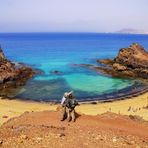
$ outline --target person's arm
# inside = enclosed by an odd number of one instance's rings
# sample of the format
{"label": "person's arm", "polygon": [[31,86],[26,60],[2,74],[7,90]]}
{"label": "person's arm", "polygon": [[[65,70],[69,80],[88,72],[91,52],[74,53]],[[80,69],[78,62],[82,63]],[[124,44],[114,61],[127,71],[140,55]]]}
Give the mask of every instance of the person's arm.
{"label": "person's arm", "polygon": [[63,106],[66,100],[67,99],[63,96],[61,103],[62,107]]}

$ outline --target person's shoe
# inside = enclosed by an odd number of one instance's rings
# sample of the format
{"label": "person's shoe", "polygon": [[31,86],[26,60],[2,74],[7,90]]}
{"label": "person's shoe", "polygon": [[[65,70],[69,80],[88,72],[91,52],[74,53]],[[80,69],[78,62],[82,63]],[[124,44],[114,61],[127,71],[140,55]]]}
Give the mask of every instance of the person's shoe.
{"label": "person's shoe", "polygon": [[69,123],[71,121],[71,117],[69,117],[68,120]]}
{"label": "person's shoe", "polygon": [[75,122],[77,120],[73,119],[72,118],[72,122]]}

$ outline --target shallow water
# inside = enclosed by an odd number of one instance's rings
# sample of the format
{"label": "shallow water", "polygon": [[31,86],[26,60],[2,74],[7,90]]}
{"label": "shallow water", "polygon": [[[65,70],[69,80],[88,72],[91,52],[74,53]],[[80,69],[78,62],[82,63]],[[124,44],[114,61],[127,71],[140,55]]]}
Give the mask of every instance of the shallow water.
{"label": "shallow water", "polygon": [[[107,93],[116,93],[124,89],[137,85],[134,80],[122,79],[107,77],[89,69],[76,66],[73,64],[96,64],[96,59],[108,58],[112,58],[116,56],[119,49],[123,47],[128,47],[132,43],[137,42],[143,46],[148,49],[148,35],[135,35],[113,34],[74,33],[19,33],[21,34],[14,33],[10,34],[8,33],[6,34],[0,34],[0,43],[2,46],[7,57],[13,61],[26,63],[34,68],[42,70],[44,72],[41,74],[36,76],[32,79],[27,82],[26,86],[22,87],[18,92],[10,95],[12,97],[18,97],[24,99],[30,99],[43,101],[60,100],[64,92],[74,90],[76,98],[81,99],[87,98],[92,99],[92,100],[98,96],[103,95]],[[57,74],[53,73],[55,70],[60,72]]]}

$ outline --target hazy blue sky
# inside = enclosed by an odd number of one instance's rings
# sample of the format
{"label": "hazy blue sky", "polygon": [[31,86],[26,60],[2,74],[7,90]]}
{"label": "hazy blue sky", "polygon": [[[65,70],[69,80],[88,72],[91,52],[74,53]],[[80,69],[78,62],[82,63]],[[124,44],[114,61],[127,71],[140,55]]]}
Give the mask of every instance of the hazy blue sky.
{"label": "hazy blue sky", "polygon": [[118,30],[125,28],[133,28],[143,30],[148,30],[148,0],[0,0],[0,32],[33,32],[37,31],[40,32],[56,32],[60,31],[65,32],[85,32],[83,31],[92,32],[110,32]]}

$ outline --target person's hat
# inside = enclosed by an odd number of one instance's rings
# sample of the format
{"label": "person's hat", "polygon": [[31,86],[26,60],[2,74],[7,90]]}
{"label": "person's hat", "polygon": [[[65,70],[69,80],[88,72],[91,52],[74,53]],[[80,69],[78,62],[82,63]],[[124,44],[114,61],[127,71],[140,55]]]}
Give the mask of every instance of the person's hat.
{"label": "person's hat", "polygon": [[71,95],[73,92],[73,91],[71,91],[67,93],[69,94],[67,95]]}
{"label": "person's hat", "polygon": [[68,97],[68,92],[65,92],[64,95],[64,97]]}
{"label": "person's hat", "polygon": [[73,91],[69,91],[71,92],[66,92],[64,93],[64,97],[67,97],[73,93]]}

